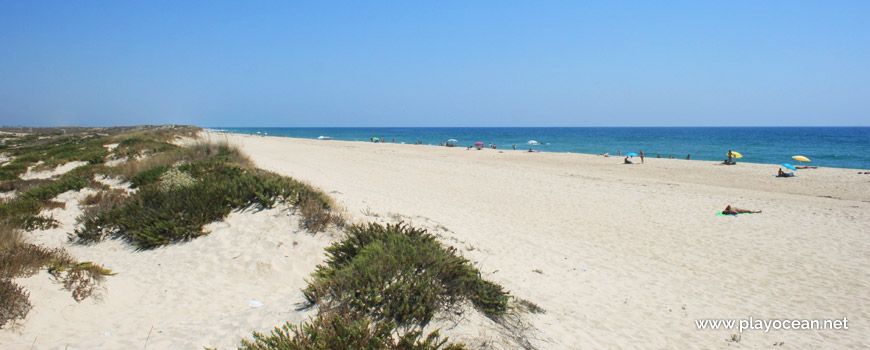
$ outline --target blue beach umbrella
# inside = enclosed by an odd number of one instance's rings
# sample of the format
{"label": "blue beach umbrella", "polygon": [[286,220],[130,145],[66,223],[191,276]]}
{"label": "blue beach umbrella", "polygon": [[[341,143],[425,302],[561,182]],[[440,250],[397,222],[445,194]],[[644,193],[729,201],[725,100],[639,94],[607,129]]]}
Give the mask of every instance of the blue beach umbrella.
{"label": "blue beach umbrella", "polygon": [[783,166],[789,169],[797,171],[795,170],[797,170],[794,165],[793,165],[789,163],[782,163],[782,167]]}
{"label": "blue beach umbrella", "polygon": [[637,156],[639,155],[633,152],[628,152],[630,153],[626,153],[623,155],[633,157]]}

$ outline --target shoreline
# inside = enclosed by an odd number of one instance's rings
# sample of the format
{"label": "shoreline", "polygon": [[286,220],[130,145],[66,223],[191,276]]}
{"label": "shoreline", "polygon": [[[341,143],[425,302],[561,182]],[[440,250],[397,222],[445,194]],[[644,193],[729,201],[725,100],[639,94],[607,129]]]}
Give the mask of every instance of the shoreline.
{"label": "shoreline", "polygon": [[[469,146],[463,146],[447,147],[434,144],[418,144],[402,142],[372,142],[364,140],[341,140],[337,139],[321,140],[314,138],[309,138],[275,135],[261,135],[230,132],[222,129],[203,128],[204,131],[210,133],[256,137],[281,138],[326,142],[331,141],[361,143],[388,144],[439,147],[464,149]],[[600,156],[600,154],[594,153],[587,153],[564,151],[555,151],[537,150],[533,153],[566,154],[574,154],[596,156]],[[864,172],[865,171],[870,171],[870,168],[864,169],[860,168],[844,167],[816,166],[816,168],[844,169]],[[496,151],[527,152],[528,145],[521,146],[516,149],[508,148],[501,148],[493,149]],[[738,165],[743,164],[747,164],[768,165],[782,167],[780,163],[766,163],[745,161],[737,159]],[[663,159],[687,161],[686,156],[670,158],[665,157],[659,158],[646,156],[645,159]],[[688,159],[688,161],[711,162],[718,164],[725,160],[725,155],[722,160]],[[626,156],[615,155],[611,154],[609,158],[621,158]],[[484,150],[494,150],[490,148],[483,147]],[[813,169],[799,169],[797,170],[811,170]],[[799,167],[801,164],[792,164]],[[350,130],[356,128],[346,128]],[[657,155],[660,153],[650,153]],[[636,160],[640,157],[634,157]],[[727,153],[727,150],[722,151]]]}

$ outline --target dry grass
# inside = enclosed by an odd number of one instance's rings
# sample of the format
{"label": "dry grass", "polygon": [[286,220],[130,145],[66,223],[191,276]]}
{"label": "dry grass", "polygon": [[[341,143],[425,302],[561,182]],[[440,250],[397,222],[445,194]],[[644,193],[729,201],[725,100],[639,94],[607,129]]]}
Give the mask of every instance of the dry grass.
{"label": "dry grass", "polygon": [[22,287],[8,280],[0,280],[0,328],[4,327],[7,321],[22,318],[27,314],[32,307],[28,299],[30,295]]}
{"label": "dry grass", "polygon": [[0,222],[0,256],[4,255],[5,253],[13,248],[22,241],[21,231],[16,228],[11,224],[7,222]]}
{"label": "dry grass", "polygon": [[79,302],[96,294],[100,289],[101,284],[104,280],[106,276],[114,275],[112,271],[94,263],[90,262],[77,262],[64,250],[58,250],[53,259],[50,260],[51,265],[48,270],[55,281],[62,284],[66,290],[70,291],[74,299]]}
{"label": "dry grass", "polygon": [[16,180],[12,180],[4,181],[0,182],[0,192],[7,192],[18,191],[19,193],[23,193],[32,188],[47,184],[54,181],[51,179],[40,179],[22,180],[18,179]]}
{"label": "dry grass", "polygon": [[5,252],[0,260],[0,279],[9,279],[14,278],[27,277],[37,273],[42,268],[50,263],[53,258],[60,256],[60,250],[55,249],[51,249],[33,244],[18,242]]}
{"label": "dry grass", "polygon": [[322,202],[309,196],[301,200],[297,207],[300,211],[302,215],[302,219],[299,224],[301,228],[303,228],[313,233],[325,231],[329,224],[334,221],[328,209],[327,210]]}

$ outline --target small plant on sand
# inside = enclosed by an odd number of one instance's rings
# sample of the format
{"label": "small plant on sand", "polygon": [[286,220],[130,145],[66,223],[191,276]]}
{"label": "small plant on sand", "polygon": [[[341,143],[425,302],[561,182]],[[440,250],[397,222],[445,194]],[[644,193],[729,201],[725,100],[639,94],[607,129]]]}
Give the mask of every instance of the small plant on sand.
{"label": "small plant on sand", "polygon": [[29,293],[20,286],[8,280],[0,279],[0,328],[2,328],[7,321],[17,319],[24,318],[32,307],[28,299]]}
{"label": "small plant on sand", "polygon": [[457,350],[465,349],[463,344],[445,344],[448,339],[441,339],[437,331],[431,333],[423,339],[421,331],[412,331],[400,336],[395,333],[395,324],[391,322],[374,323],[366,317],[359,318],[349,314],[323,314],[308,322],[298,326],[287,323],[280,327],[273,329],[269,335],[254,332],[252,341],[242,340],[241,350],[318,350],[345,349],[378,350]]}
{"label": "small plant on sand", "polygon": [[191,175],[176,168],[171,168],[160,176],[159,187],[162,191],[169,191],[177,189],[189,187],[193,185],[198,181],[191,176]]}
{"label": "small plant on sand", "polygon": [[468,260],[458,256],[453,248],[443,248],[434,237],[423,230],[401,223],[383,226],[379,224],[354,225],[348,228],[344,239],[327,248],[328,257],[325,266],[319,266],[307,288],[303,292],[309,302],[321,304],[320,308],[340,312],[359,312],[379,321],[394,321],[401,325],[426,325],[438,310],[452,306],[462,299],[467,299],[488,315],[504,314],[508,306],[509,294],[499,285],[482,279],[478,270],[471,266]]}

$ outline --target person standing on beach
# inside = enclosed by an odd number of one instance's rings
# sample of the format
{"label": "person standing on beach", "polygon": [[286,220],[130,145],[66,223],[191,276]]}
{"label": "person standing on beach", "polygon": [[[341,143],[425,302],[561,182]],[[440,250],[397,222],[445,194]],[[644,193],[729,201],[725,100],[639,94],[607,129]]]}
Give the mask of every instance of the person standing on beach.
{"label": "person standing on beach", "polygon": [[690,155],[687,155],[686,160],[690,160]]}
{"label": "person standing on beach", "polygon": [[640,152],[641,163],[644,163],[644,153],[641,149]]}
{"label": "person standing on beach", "polygon": [[621,150],[618,149],[618,156],[621,156]]}

